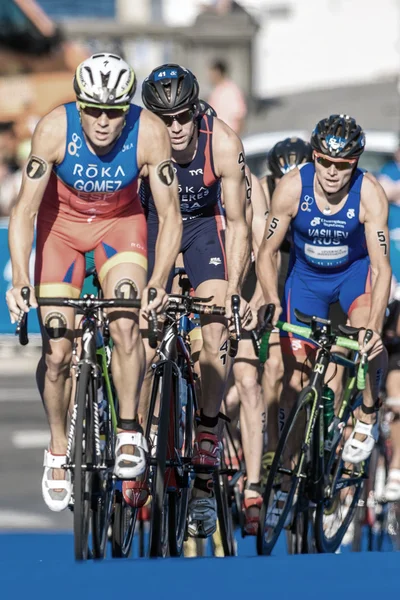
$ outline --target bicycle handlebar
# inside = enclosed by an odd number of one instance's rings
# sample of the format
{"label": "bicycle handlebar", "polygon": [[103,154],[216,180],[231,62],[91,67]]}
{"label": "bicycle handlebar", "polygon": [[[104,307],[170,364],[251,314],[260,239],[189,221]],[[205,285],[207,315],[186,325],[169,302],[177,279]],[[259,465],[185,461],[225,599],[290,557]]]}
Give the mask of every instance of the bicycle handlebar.
{"label": "bicycle handlebar", "polygon": [[[277,328],[283,331],[294,334],[311,341],[314,341],[311,336],[312,332],[311,328],[288,323],[279,320],[276,325]],[[368,358],[367,354],[363,353],[357,370],[357,389],[364,390],[366,386],[366,375],[368,368]],[[262,335],[261,342],[257,342],[259,350],[258,355],[261,363],[265,363],[268,357],[268,348],[271,331],[265,331]],[[360,352],[360,347],[358,341],[342,336],[335,336],[334,345],[354,351]],[[373,332],[367,329],[364,340],[366,344],[372,338]],[[271,322],[273,315],[269,309],[269,304],[267,311],[269,319],[268,324]],[[258,341],[261,338],[259,334]],[[263,327],[265,330],[265,322]]]}
{"label": "bicycle handlebar", "polygon": [[[139,309],[141,306],[141,299],[126,299],[120,298],[102,299],[91,296],[86,296],[78,299],[57,297],[51,298],[37,298],[38,306],[54,306],[75,308],[74,309],[83,314],[89,310],[95,310],[99,308],[124,308]],[[178,296],[170,295],[170,300],[166,312],[179,312],[185,314],[195,313],[208,315],[225,316],[225,308],[220,306],[204,304],[199,302],[195,302],[196,298]],[[24,345],[29,344],[28,331],[28,313],[21,311],[19,317],[17,324],[16,333],[19,337],[19,344]],[[154,349],[157,345],[157,316],[155,311],[151,311],[151,316],[149,320],[149,343]],[[235,306],[232,306],[235,328],[234,334],[230,337],[231,343],[240,341],[240,326],[239,307],[240,300],[238,296],[239,303],[235,302]],[[24,287],[20,292],[26,304],[29,305],[30,291],[28,287]],[[155,299],[156,291],[154,288],[150,288],[149,293],[149,300]],[[235,345],[230,351],[234,352]],[[236,352],[230,356],[236,355],[237,347]]]}

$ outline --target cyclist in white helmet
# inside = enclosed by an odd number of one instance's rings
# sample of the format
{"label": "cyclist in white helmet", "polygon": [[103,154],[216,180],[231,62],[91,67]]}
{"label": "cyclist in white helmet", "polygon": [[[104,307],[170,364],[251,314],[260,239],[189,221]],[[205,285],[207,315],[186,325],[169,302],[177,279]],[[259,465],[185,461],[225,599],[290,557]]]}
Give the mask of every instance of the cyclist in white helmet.
{"label": "cyclist in white helmet", "polygon": [[[9,237],[14,287],[6,294],[12,322],[17,320],[20,310],[29,311],[21,296],[21,288],[30,286],[31,307],[37,307],[36,296],[79,298],[85,274],[85,253],[93,250],[99,279],[106,297],[144,297],[143,315],[148,315],[146,286],[147,268],[147,227],[138,193],[138,177],[148,177],[160,223],[153,272],[147,287],[157,288],[157,296],[151,307],[160,313],[167,300],[165,290],[166,280],[180,247],[181,223],[177,182],[171,163],[171,146],[166,126],[149,111],[131,103],[137,85],[134,70],[120,56],[99,52],[78,65],[74,79],[76,101],[57,107],[41,119],[34,132],[31,153],[25,169],[20,193],[10,219]],[[48,307],[40,310],[43,352],[38,369],[38,384],[46,410],[51,434],[49,449],[45,451],[42,489],[44,500],[51,510],[60,511],[67,507],[71,497],[72,485],[70,474],[62,469],[67,447],[66,424],[71,382],[70,369],[74,323],[74,310]],[[124,316],[118,318],[110,312],[110,330],[114,344],[112,371],[119,402],[119,416],[116,452],[115,474],[121,479],[133,479],[143,474],[146,464],[147,444],[137,418],[139,394],[145,367],[144,351],[135,311],[124,311]],[[28,268],[37,214],[37,229],[35,288],[30,285]]]}

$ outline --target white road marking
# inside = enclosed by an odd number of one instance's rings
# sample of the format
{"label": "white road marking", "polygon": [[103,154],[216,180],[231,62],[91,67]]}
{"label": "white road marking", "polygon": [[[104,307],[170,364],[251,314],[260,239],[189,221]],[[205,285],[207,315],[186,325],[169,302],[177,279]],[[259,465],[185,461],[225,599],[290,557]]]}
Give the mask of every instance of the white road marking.
{"label": "white road marking", "polygon": [[53,519],[35,513],[31,513],[7,509],[2,509],[0,512],[0,530],[8,529],[47,529],[53,527]]}
{"label": "white road marking", "polygon": [[49,444],[50,439],[50,435],[49,430],[19,430],[12,433],[12,443],[14,447],[22,449],[47,448]]}

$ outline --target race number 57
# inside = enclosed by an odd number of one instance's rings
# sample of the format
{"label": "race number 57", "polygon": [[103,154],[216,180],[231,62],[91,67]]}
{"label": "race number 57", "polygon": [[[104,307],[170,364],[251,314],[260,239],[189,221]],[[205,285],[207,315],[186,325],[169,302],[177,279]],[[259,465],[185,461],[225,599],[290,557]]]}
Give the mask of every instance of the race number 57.
{"label": "race number 57", "polygon": [[384,255],[385,257],[387,254],[387,242],[386,237],[384,231],[380,230],[376,232],[377,233],[379,244],[382,247]]}

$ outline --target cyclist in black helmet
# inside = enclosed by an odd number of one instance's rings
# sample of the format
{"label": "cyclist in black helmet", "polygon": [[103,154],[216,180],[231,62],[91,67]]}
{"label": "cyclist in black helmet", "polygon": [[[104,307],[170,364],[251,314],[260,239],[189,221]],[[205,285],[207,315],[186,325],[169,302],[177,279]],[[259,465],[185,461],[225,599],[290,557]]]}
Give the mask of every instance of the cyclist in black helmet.
{"label": "cyclist in black helmet", "polygon": [[[283,177],[273,196],[262,247],[258,259],[257,271],[266,302],[276,304],[274,323],[280,318],[297,324],[294,307],[307,314],[313,313],[323,318],[328,318],[329,306],[338,300],[353,326],[372,330],[372,340],[364,344],[365,331],[361,332],[359,338],[362,351],[368,353],[370,358],[369,381],[358,415],[356,425],[343,450],[343,460],[356,464],[369,457],[377,437],[376,414],[379,383],[385,371],[387,358],[381,339],[382,324],[389,295],[391,272],[388,255],[388,232],[387,227],[388,203],[383,189],[373,176],[358,169],[357,162],[365,147],[365,134],[354,119],[346,115],[333,115],[317,123],[312,135],[313,161],[292,170]],[[303,362],[307,359],[312,362],[315,348],[301,339],[280,335],[285,371],[281,405],[291,406],[305,379]],[[282,306],[278,293],[276,257],[290,225],[293,243],[290,269],[286,281]]]}
{"label": "cyclist in black helmet", "polygon": [[[199,96],[199,85],[192,71],[175,64],[165,64],[153,70],[143,83],[142,98],[145,107],[160,117],[168,128],[173,150],[174,169],[178,177],[181,209],[184,229],[181,249],[185,268],[196,294],[204,297],[213,296],[213,302],[225,305],[229,316],[232,294],[240,294],[243,279],[250,261],[250,239],[246,216],[245,162],[242,144],[236,134],[221,120],[202,111]],[[220,449],[218,435],[218,416],[228,373],[227,346],[227,332],[224,321],[202,319],[203,346],[200,356],[203,407],[195,444],[193,462],[210,467],[218,466],[220,462]],[[216,530],[216,504],[210,476],[199,474],[195,480],[189,508],[189,533],[194,536],[208,537]],[[151,272],[158,228],[163,225],[155,213],[151,193],[145,179],[141,187],[141,195],[148,214],[148,240],[149,276]],[[246,301],[241,299],[241,312],[244,324],[252,316]],[[221,186],[224,190],[224,214],[221,205]]]}
{"label": "cyclist in black helmet", "polygon": [[271,198],[277,183],[285,174],[299,165],[312,160],[312,149],[311,145],[300,138],[294,137],[277,142],[268,153],[268,169],[270,173],[260,180],[269,199]]}

